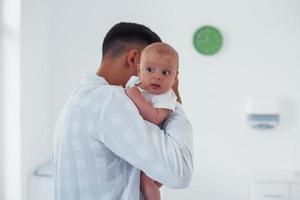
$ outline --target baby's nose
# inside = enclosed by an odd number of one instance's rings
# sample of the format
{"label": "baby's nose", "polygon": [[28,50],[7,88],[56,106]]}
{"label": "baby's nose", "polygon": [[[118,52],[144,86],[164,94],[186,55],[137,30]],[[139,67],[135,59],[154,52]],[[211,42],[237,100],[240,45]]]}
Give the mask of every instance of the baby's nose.
{"label": "baby's nose", "polygon": [[160,73],[156,73],[152,76],[156,79],[161,80],[162,79],[162,75]]}

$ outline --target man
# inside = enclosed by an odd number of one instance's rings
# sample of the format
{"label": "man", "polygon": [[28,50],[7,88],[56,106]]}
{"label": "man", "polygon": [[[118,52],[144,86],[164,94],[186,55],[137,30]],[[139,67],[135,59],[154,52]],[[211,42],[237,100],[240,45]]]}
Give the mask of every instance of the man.
{"label": "man", "polygon": [[[57,122],[55,148],[53,161],[55,174],[55,200],[81,200],[85,199],[94,200],[140,200],[140,170],[153,179],[170,188],[185,188],[190,183],[192,171],[192,132],[191,127],[180,105],[177,106],[176,111],[169,116],[164,125],[164,130],[144,120],[140,115],[137,108],[127,96],[124,90],[120,85],[124,85],[132,75],[136,75],[142,49],[149,44],[161,41],[159,37],[147,27],[139,24],[122,22],[113,26],[104,38],[102,50],[102,61],[95,75],[86,76],[72,94],[62,111]],[[176,87],[174,92],[178,91]]]}

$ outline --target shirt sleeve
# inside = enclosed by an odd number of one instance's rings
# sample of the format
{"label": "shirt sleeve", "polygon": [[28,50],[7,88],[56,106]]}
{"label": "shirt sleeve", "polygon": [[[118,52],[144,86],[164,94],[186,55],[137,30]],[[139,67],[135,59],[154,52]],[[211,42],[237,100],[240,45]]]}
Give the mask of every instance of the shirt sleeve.
{"label": "shirt sleeve", "polygon": [[183,111],[180,105],[177,106],[175,111],[170,114],[164,125],[164,130],[161,130],[158,126],[146,121],[141,117],[137,108],[127,96],[123,90],[113,90],[103,102],[103,108],[99,115],[98,122],[99,139],[113,152],[117,155],[142,171],[152,178],[171,188],[184,188],[188,186],[191,180],[193,166],[192,159],[192,128]]}

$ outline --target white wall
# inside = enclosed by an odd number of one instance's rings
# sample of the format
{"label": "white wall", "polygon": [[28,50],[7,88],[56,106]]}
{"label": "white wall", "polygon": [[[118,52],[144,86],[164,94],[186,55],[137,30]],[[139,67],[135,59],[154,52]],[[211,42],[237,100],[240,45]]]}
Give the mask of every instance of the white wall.
{"label": "white wall", "polygon": [[51,6],[48,0],[41,1],[29,0],[24,1],[14,0],[4,0],[0,2],[1,10],[1,22],[0,65],[0,109],[1,113],[0,118],[0,178],[0,199],[18,200],[27,196],[27,182],[34,169],[40,164],[50,159],[50,155],[52,144],[52,131],[53,126],[50,126],[51,95],[50,78],[51,80],[50,45],[51,41],[50,34],[50,16]]}
{"label": "white wall", "polygon": [[[3,117],[4,113],[3,108],[3,68],[3,34],[1,30],[0,33],[0,92],[1,90],[0,95],[0,199],[3,199],[3,161],[4,163],[3,156]],[[3,6],[2,4],[2,0],[0,0],[0,30],[4,29],[3,28],[3,22],[2,18],[3,9],[2,11]]]}
{"label": "white wall", "polygon": [[21,4],[19,0],[3,0],[1,3],[2,10],[1,15],[1,68],[2,78],[0,82],[2,95],[1,102],[2,127],[1,128],[1,140],[3,140],[1,147],[1,163],[3,163],[1,170],[1,191],[2,189],[1,199],[17,200],[21,199],[21,153],[20,148],[21,144],[20,135],[20,63],[20,28],[21,24],[20,19],[20,14]]}
{"label": "white wall", "polygon": [[[99,64],[101,52],[101,43],[105,33],[115,23],[121,21],[132,21],[142,23],[150,27],[160,35],[163,40],[171,44],[179,51],[181,60],[180,73],[180,85],[185,109],[194,127],[194,178],[191,186],[185,190],[175,190],[163,189],[163,199],[175,199],[237,200],[246,199],[247,193],[247,184],[246,171],[252,169],[300,169],[299,127],[300,95],[296,87],[300,84],[300,37],[300,2],[296,0],[259,0],[247,1],[229,0],[225,2],[215,0],[207,1],[202,0],[192,1],[167,0],[163,1],[155,0],[150,2],[137,0],[121,1],[101,1],[41,0],[27,0],[22,2],[21,90],[22,165],[22,197],[26,196],[26,182],[34,167],[50,158],[51,152],[52,133],[57,115],[71,91],[85,72],[94,72]],[[259,131],[250,129],[245,122],[245,101],[247,96],[267,94],[278,97],[282,113],[281,124],[277,129],[269,131]],[[220,53],[211,57],[202,56],[193,49],[192,42],[193,33],[198,27],[207,24],[215,25],[222,31],[224,38],[224,45]]]}
{"label": "white wall", "polygon": [[21,149],[22,153],[22,194],[23,198],[27,196],[27,184],[31,174],[36,167],[50,160],[50,156],[52,145],[52,134],[54,127],[50,125],[50,120],[52,104],[51,100],[52,94],[50,81],[53,81],[52,73],[51,56],[50,48],[51,42],[51,36],[53,33],[51,29],[51,20],[50,16],[51,8],[50,0],[26,0],[22,2],[21,53],[21,61],[22,65],[21,72],[21,119],[22,141],[22,145]]}
{"label": "white wall", "polygon": [[[3,34],[1,30],[0,33],[0,92],[1,90],[0,95],[0,199],[3,199],[3,161],[4,163],[3,154],[3,117],[4,113],[3,106],[3,92],[2,92],[4,88],[3,87],[3,47]],[[2,0],[0,0],[0,30],[4,29],[3,28],[3,24],[2,15],[3,11],[2,9],[3,5],[2,4]]]}
{"label": "white wall", "polygon": [[[184,31],[182,39],[178,41],[184,68],[181,72],[183,95],[185,108],[194,126],[195,134],[195,171],[192,187],[185,191],[169,191],[164,195],[169,199],[207,199],[211,200],[226,199],[246,199],[248,185],[245,171],[252,169],[287,169],[300,167],[299,129],[300,127],[298,114],[300,110],[298,86],[300,85],[300,50],[300,1],[229,1],[216,8],[212,5],[217,2],[203,2],[186,6],[181,10],[190,10],[184,17],[185,22],[192,21]],[[271,131],[258,131],[250,129],[245,122],[245,102],[247,96],[263,95],[266,94],[279,97],[279,105],[282,111],[282,123],[278,129]],[[197,25],[193,19],[193,15],[200,19],[199,24],[215,24],[224,32],[224,47],[218,56],[210,57],[199,56],[192,48],[189,37]],[[197,91],[191,91],[192,85]]]}

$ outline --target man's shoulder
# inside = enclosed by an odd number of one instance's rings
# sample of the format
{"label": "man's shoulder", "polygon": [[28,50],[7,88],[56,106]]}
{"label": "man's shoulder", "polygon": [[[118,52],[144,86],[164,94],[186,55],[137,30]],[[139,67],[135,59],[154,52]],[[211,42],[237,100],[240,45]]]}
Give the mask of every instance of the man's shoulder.
{"label": "man's shoulder", "polygon": [[105,86],[98,87],[91,90],[89,95],[93,100],[98,102],[101,104],[105,102],[107,104],[123,104],[130,100],[126,93],[124,88],[120,86],[108,85],[103,85]]}
{"label": "man's shoulder", "polygon": [[120,104],[121,104],[123,100],[121,99],[128,98],[125,96],[127,96],[123,88],[119,86],[106,85],[86,84],[82,84],[74,90],[70,98],[69,99],[69,103],[67,103],[67,105],[72,106],[78,106],[85,109],[90,110],[90,109],[95,110],[97,108],[102,107],[102,106],[104,102],[107,106],[111,103],[116,103],[120,102]]}
{"label": "man's shoulder", "polygon": [[100,96],[116,96],[114,97],[118,96],[123,97],[121,96],[126,96],[126,94],[124,88],[120,86],[108,85],[103,85],[103,86],[92,89],[92,91],[93,95]]}

